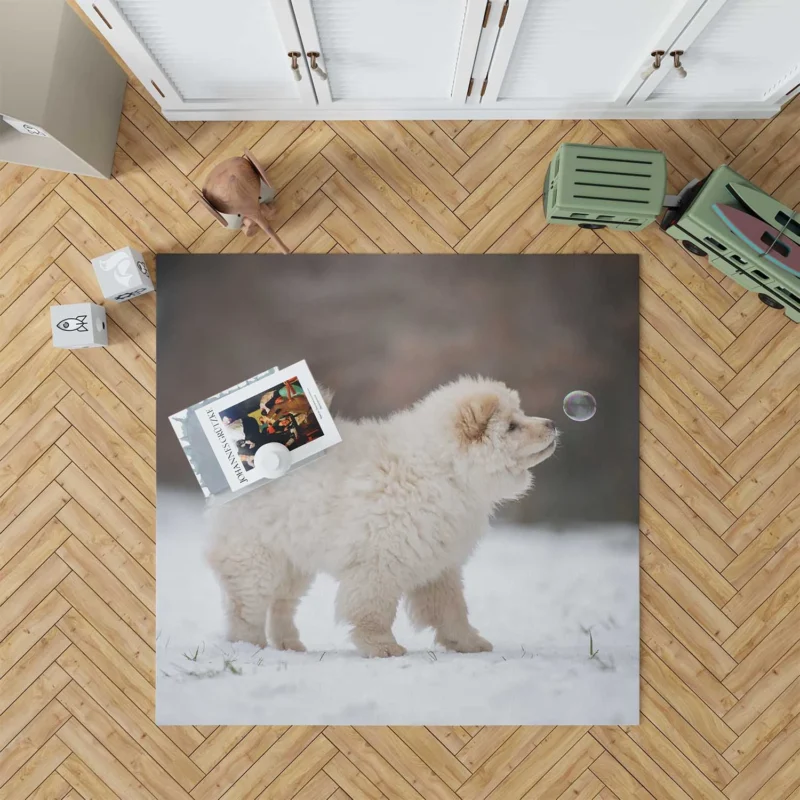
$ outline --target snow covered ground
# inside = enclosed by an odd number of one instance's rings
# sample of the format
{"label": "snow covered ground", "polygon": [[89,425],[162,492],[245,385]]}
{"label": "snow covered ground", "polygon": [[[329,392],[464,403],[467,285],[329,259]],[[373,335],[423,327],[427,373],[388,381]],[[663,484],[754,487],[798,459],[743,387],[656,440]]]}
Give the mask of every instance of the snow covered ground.
{"label": "snow covered ground", "polygon": [[162,724],[405,724],[447,725],[456,724],[638,724],[639,663],[638,537],[635,529],[617,526],[562,532],[497,526],[486,537],[464,573],[471,623],[495,645],[493,653],[452,654],[433,647],[432,631],[414,632],[402,610],[394,627],[397,640],[410,650],[404,658],[362,659],[349,644],[346,629],[333,623],[333,602],[337,583],[321,575],[300,607],[297,623],[308,653],[283,652],[225,640],[220,591],[202,556],[206,542],[200,493],[160,493],[158,498],[157,583],[157,723]]}

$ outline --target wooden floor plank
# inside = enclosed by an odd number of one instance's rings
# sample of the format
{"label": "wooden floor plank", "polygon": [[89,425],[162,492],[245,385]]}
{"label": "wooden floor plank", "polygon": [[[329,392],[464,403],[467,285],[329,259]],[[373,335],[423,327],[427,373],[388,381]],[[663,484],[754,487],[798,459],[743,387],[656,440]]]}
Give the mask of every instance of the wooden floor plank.
{"label": "wooden floor plank", "polygon": [[467,122],[453,137],[455,143],[470,156],[474,155],[477,151],[495,132],[501,128],[503,124],[503,120],[473,120]]}
{"label": "wooden floor plank", "polygon": [[0,677],[8,672],[14,664],[38,642],[44,634],[57,624],[61,617],[71,609],[68,604],[56,591],[51,591],[3,640],[0,644]]}
{"label": "wooden floor plank", "polygon": [[340,751],[324,768],[325,772],[333,781],[333,787],[337,786],[355,800],[381,800],[385,795],[361,772]]}
{"label": "wooden floor plank", "polygon": [[[88,773],[73,778],[77,784],[94,791],[106,785],[120,798],[126,800],[156,800],[152,794],[109,752],[101,741],[96,738],[73,716],[59,731],[58,737],[87,768]],[[102,780],[92,780],[92,776],[103,775]],[[72,769],[78,771],[77,767],[73,765]]]}
{"label": "wooden floor plank", "polygon": [[0,716],[0,752],[43,710],[70,681],[69,676],[56,664],[52,664],[29,685],[21,695],[14,700]]}
{"label": "wooden floor plank", "polygon": [[[155,613],[154,592],[156,583],[151,575],[117,543],[89,513],[73,499],[58,511],[56,519],[65,526],[84,547],[104,564],[118,581],[130,591],[136,602]],[[75,544],[67,546],[71,555],[84,563],[88,560],[88,554],[84,553]],[[93,572],[97,572],[97,567],[93,564]],[[113,602],[107,604],[113,609]],[[124,619],[124,614],[117,612]],[[80,569],[75,570],[80,575]]]}
{"label": "wooden floor plank", "polygon": [[416,176],[421,182],[429,188],[452,210],[468,197],[468,191],[454,178],[405,130],[399,122],[375,120],[365,122],[366,127],[391,150],[397,154],[400,159]]}
{"label": "wooden floor plank", "polygon": [[91,509],[92,518],[96,522],[146,569],[150,575],[155,575],[155,556],[152,538],[135,525],[131,519],[93,482],[73,462],[58,475],[57,481],[84,510]]}
{"label": "wooden floor plank", "polygon": [[[782,676],[785,680],[770,686],[768,691],[760,691],[760,687],[747,694],[740,704],[733,708],[727,717],[741,734],[722,755],[737,769],[741,770],[749,763],[798,715],[798,695],[800,691],[800,680],[789,681],[788,671],[779,669],[785,660],[781,661],[774,674]],[[796,668],[796,657],[791,665]],[[779,691],[785,685],[784,692]]]}
{"label": "wooden floor plank", "polygon": [[69,719],[69,712],[56,700],[52,700],[2,751],[3,758],[0,764],[0,786],[7,785],[4,791],[8,791],[8,780],[35,755],[37,750],[45,746],[62,725]]}
{"label": "wooden floor plank", "polygon": [[[336,139],[322,151],[326,159],[411,242],[416,247],[422,251],[441,252],[451,252],[451,248],[438,232],[425,221],[404,198],[381,179],[362,158],[340,140]],[[364,251],[347,248],[349,252],[360,252]],[[355,226],[346,214],[342,215]]]}
{"label": "wooden floor plank", "polygon": [[125,115],[121,117],[117,145],[125,153],[161,187],[183,210],[188,212],[196,203],[198,199],[197,188],[187,176],[176,167],[174,163],[145,136],[139,130]]}
{"label": "wooden floor plank", "polygon": [[581,772],[603,751],[586,734],[587,728],[580,726],[558,726],[551,731],[528,757],[508,776],[489,797],[524,797],[528,799],[546,794],[550,788],[559,784],[564,775],[563,770],[564,762],[578,764]]}
{"label": "wooden floor plank", "polygon": [[169,231],[184,247],[188,247],[202,232],[202,228],[146,173],[123,151],[118,148],[115,154],[112,175],[145,209],[157,219],[170,219]]}
{"label": "wooden floor plank", "polygon": [[357,224],[372,241],[385,253],[410,253],[417,252],[414,246],[372,206],[365,208],[366,201],[353,185],[339,174],[332,177],[323,187],[325,194],[332,199],[341,211],[352,219],[358,209],[358,220]]}
{"label": "wooden floor plank", "polygon": [[[591,123],[575,125],[573,121],[545,121],[536,127],[510,157],[501,162],[499,168],[488,175],[456,210],[459,218],[473,229],[529,174],[532,167],[546,159],[560,141],[570,133],[570,141],[592,141],[599,133]],[[536,198],[541,191],[546,170],[546,164],[545,168],[525,182],[524,187],[534,186],[538,193],[531,198]]]}
{"label": "wooden floor plank", "polygon": [[328,123],[338,136],[429,225],[437,232],[448,245],[452,246],[467,232],[467,228],[443,202],[423,184],[417,180],[412,172],[376,137],[360,123]]}
{"label": "wooden floor plank", "polygon": [[240,741],[230,748],[224,758],[218,762],[192,790],[191,795],[196,800],[216,800],[225,794],[252,765],[277,742],[286,729],[272,726],[251,729]]}
{"label": "wooden floor plank", "polygon": [[36,170],[35,167],[25,165],[8,163],[0,167],[0,206],[24,183],[31,177]]}
{"label": "wooden floor plank", "polygon": [[185,174],[189,174],[202,160],[200,155],[146,100],[130,83],[126,91],[123,106],[123,114],[166,156]]}
{"label": "wooden floor plank", "polygon": [[793,532],[792,538],[779,550],[759,569],[749,579],[735,597],[731,599],[724,609],[726,614],[737,624],[741,624],[770,595],[775,587],[791,576],[800,565],[800,531]]}
{"label": "wooden floor plank", "polygon": [[58,585],[58,593],[85,618],[91,620],[92,624],[100,633],[143,677],[152,682],[155,675],[155,655],[150,645],[146,643],[114,612],[102,600],[95,592],[74,573],[70,572]]}
{"label": "wooden floor plank", "polygon": [[464,800],[484,800],[508,777],[514,774],[515,770],[554,729],[550,728],[529,728],[520,727],[480,766],[458,791],[458,795]]}
{"label": "wooden floor plank", "polygon": [[55,228],[51,228],[44,235],[0,280],[0,314],[3,314],[14,301],[29,288],[30,284],[42,274],[68,246],[68,242]]}
{"label": "wooden floor plank", "polygon": [[[407,120],[400,123],[440,164],[452,174],[456,172],[470,157],[448,137],[435,122],[423,120]],[[463,186],[463,181],[459,181]]]}
{"label": "wooden floor plank", "polygon": [[[66,706],[65,692],[72,692],[71,687],[76,687],[76,693],[86,703],[83,693],[89,696],[100,711],[94,716],[104,720],[109,717],[142,748],[138,753],[139,759],[146,753],[187,792],[202,778],[202,771],[145,715],[80,651],[73,644],[59,659],[59,664],[75,681],[58,695]],[[187,800],[183,792],[175,794]],[[138,748],[129,752],[135,757]],[[81,721],[85,725],[88,720],[85,716]],[[84,692],[77,692],[78,685]],[[168,784],[162,780],[162,787]]]}
{"label": "wooden floor plank", "polygon": [[[697,766],[701,774],[719,789],[725,788],[738,773],[683,716],[679,714],[650,684],[644,681],[641,688],[641,705],[643,717],[654,726],[690,761]],[[643,749],[649,752],[659,749],[644,745]],[[686,770],[690,783],[693,778],[690,770]],[[628,735],[633,735],[633,729],[627,729]],[[702,789],[698,793],[702,796]]]}
{"label": "wooden floor plank", "polygon": [[2,205],[2,216],[0,216],[0,242],[2,242],[14,228],[20,220],[25,218],[32,210],[38,206],[63,179],[64,174],[56,171],[40,169],[36,171],[19,186]]}
{"label": "wooden floor plank", "polygon": [[91,771],[81,759],[73,753],[60,765],[57,772],[72,788],[67,800],[76,800],[73,795],[82,798],[98,798],[102,800],[114,800],[120,796],[116,794]]}
{"label": "wooden floor plank", "polygon": [[720,715],[735,707],[737,698],[717,679],[683,646],[670,640],[668,630],[645,609],[643,613],[643,634],[642,669],[643,677],[669,701],[673,708],[689,721],[718,751],[726,748],[735,737],[735,733],[719,719]]}
{"label": "wooden floor plank", "polygon": [[800,603],[800,570],[796,570],[750,616],[737,628],[736,632],[723,643],[723,647],[739,662],[745,657]]}
{"label": "wooden floor plank", "polygon": [[14,484],[0,497],[0,531],[2,531],[38,497],[44,489],[66,469],[70,462],[57,447],[51,447],[18,477]]}
{"label": "wooden floor plank", "polygon": [[[641,531],[665,554],[670,565],[677,567],[694,585],[700,591],[718,607],[724,606],[736,593],[736,589],[719,573],[646,501],[641,499]],[[693,604],[687,602],[686,606],[694,611]]]}

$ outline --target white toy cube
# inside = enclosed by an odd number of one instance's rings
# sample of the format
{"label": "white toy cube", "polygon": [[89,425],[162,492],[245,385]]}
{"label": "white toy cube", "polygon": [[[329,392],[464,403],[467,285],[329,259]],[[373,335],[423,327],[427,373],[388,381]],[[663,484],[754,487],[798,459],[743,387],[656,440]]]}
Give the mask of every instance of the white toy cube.
{"label": "white toy cube", "polygon": [[57,348],[75,349],[82,348],[107,346],[108,338],[106,319],[106,312],[104,308],[89,302],[75,304],[51,306],[51,326],[53,338],[53,346]]}
{"label": "white toy cube", "polygon": [[121,302],[143,294],[152,291],[154,287],[145,262],[141,254],[130,247],[125,247],[119,250],[91,259],[104,298]]}

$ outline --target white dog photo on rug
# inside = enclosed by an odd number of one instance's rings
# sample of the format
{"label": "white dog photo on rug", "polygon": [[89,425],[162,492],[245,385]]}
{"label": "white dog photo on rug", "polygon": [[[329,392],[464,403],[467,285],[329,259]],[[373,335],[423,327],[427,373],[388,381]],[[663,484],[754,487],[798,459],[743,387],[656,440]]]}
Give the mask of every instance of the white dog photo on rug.
{"label": "white dog photo on rug", "polygon": [[[158,343],[156,722],[162,725],[634,725],[639,719],[638,271],[635,257],[391,256],[175,256],[159,256]],[[186,428],[171,430],[170,418],[206,405],[217,413],[228,441],[258,447],[280,435],[297,456],[326,426],[322,406],[340,439],[275,479],[262,481],[251,464],[252,484],[236,491],[212,470],[220,459]],[[294,366],[305,360],[319,392],[318,425],[302,415],[309,383]],[[295,419],[286,431],[280,424],[290,412]]]}

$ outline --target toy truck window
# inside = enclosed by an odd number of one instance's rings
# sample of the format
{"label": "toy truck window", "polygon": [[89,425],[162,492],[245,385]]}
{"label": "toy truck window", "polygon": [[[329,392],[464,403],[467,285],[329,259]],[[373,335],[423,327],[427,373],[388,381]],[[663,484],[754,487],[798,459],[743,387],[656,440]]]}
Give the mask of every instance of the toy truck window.
{"label": "toy truck window", "polygon": [[713,237],[708,236],[703,240],[710,244],[714,247],[721,251],[725,251],[727,249],[726,246],[714,239]]}
{"label": "toy truck window", "polygon": [[778,254],[783,257],[788,257],[791,249],[783,242],[778,240],[773,236],[767,232],[764,232],[761,237],[761,241]]}
{"label": "toy truck window", "polygon": [[788,215],[784,212],[779,212],[776,216],[776,221],[781,228],[785,228],[796,235],[800,236],[800,221],[794,219],[790,219]]}
{"label": "toy truck window", "polygon": [[777,291],[779,292],[787,298],[791,300],[795,303],[800,305],[800,298],[793,293],[787,290],[782,288],[778,288]]}

